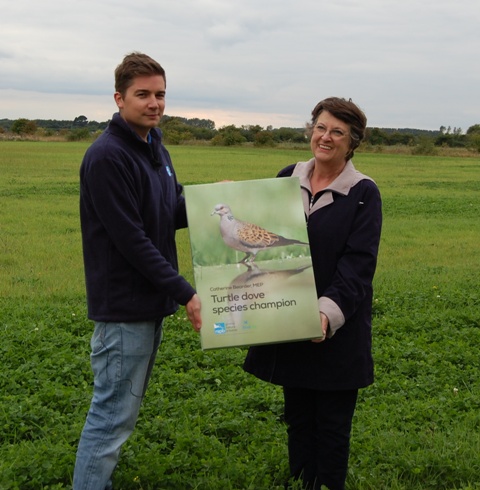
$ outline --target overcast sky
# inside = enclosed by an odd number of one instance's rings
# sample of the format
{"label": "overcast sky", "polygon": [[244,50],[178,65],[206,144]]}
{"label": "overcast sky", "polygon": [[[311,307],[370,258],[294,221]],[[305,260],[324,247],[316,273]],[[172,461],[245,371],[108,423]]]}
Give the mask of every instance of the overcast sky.
{"label": "overcast sky", "polygon": [[365,112],[370,127],[437,129],[443,125],[465,129],[480,122],[480,0],[294,0],[39,0],[0,0],[0,118],[55,119],[71,120],[80,115],[96,121],[107,121],[116,109],[113,99],[113,71],[125,54],[135,50],[145,52],[161,63],[167,72],[167,105],[165,113],[172,116],[198,117],[214,120],[217,128],[228,124],[303,127],[317,101],[329,96],[352,98]]}

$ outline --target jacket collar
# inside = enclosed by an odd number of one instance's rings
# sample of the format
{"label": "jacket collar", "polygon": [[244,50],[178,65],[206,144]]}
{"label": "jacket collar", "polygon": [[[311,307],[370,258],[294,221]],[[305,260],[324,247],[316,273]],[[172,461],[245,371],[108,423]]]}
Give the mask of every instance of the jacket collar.
{"label": "jacket collar", "polygon": [[310,182],[310,177],[313,171],[314,165],[314,158],[306,162],[298,162],[291,176],[299,177],[300,183],[302,190],[302,196],[305,212],[307,216],[311,214],[315,211],[333,202],[333,192],[344,196],[348,195],[350,189],[356,185],[360,181],[366,179],[372,180],[367,176],[357,171],[354,166],[351,160],[348,161],[340,175],[326,188],[322,191],[320,198],[311,207],[312,193]]}
{"label": "jacket collar", "polygon": [[[123,134],[127,133],[132,138],[138,142],[143,144],[147,144],[130,126],[122,117],[119,112],[113,113],[112,119],[110,125],[110,129],[117,128],[121,130]],[[149,133],[151,137],[151,142],[161,142],[162,136],[162,131],[158,128],[152,128]]]}

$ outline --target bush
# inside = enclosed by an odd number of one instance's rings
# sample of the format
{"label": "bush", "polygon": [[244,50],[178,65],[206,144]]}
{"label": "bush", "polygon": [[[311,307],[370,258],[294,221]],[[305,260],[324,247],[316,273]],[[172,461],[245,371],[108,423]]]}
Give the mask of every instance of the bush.
{"label": "bush", "polygon": [[23,134],[33,134],[37,131],[37,126],[35,122],[27,119],[22,118],[17,120],[12,124],[11,131],[16,134],[22,135]]}
{"label": "bush", "polygon": [[420,137],[417,145],[413,147],[412,154],[415,155],[437,155],[438,151],[435,147],[434,142],[431,138],[425,137]]}
{"label": "bush", "polygon": [[76,141],[80,141],[89,140],[91,136],[90,130],[87,128],[80,128],[78,129],[74,129],[67,133],[67,140],[72,142]]}

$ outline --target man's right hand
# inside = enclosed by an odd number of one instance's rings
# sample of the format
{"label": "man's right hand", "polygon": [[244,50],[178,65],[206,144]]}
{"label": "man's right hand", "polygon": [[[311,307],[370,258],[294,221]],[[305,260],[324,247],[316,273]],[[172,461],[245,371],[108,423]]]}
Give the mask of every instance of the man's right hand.
{"label": "man's right hand", "polygon": [[190,300],[185,306],[188,318],[196,332],[199,332],[201,328],[202,324],[201,313],[201,301],[198,294],[194,294]]}

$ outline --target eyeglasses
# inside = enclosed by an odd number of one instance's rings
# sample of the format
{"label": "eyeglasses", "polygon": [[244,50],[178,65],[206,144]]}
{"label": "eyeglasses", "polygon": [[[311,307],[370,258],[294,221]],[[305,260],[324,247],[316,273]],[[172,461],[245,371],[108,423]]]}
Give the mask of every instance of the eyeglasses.
{"label": "eyeglasses", "polygon": [[333,140],[334,139],[340,139],[346,136],[348,134],[347,133],[341,130],[336,128],[329,130],[324,126],[324,125],[320,124],[316,126],[315,125],[314,132],[321,137],[323,137],[328,131]]}

